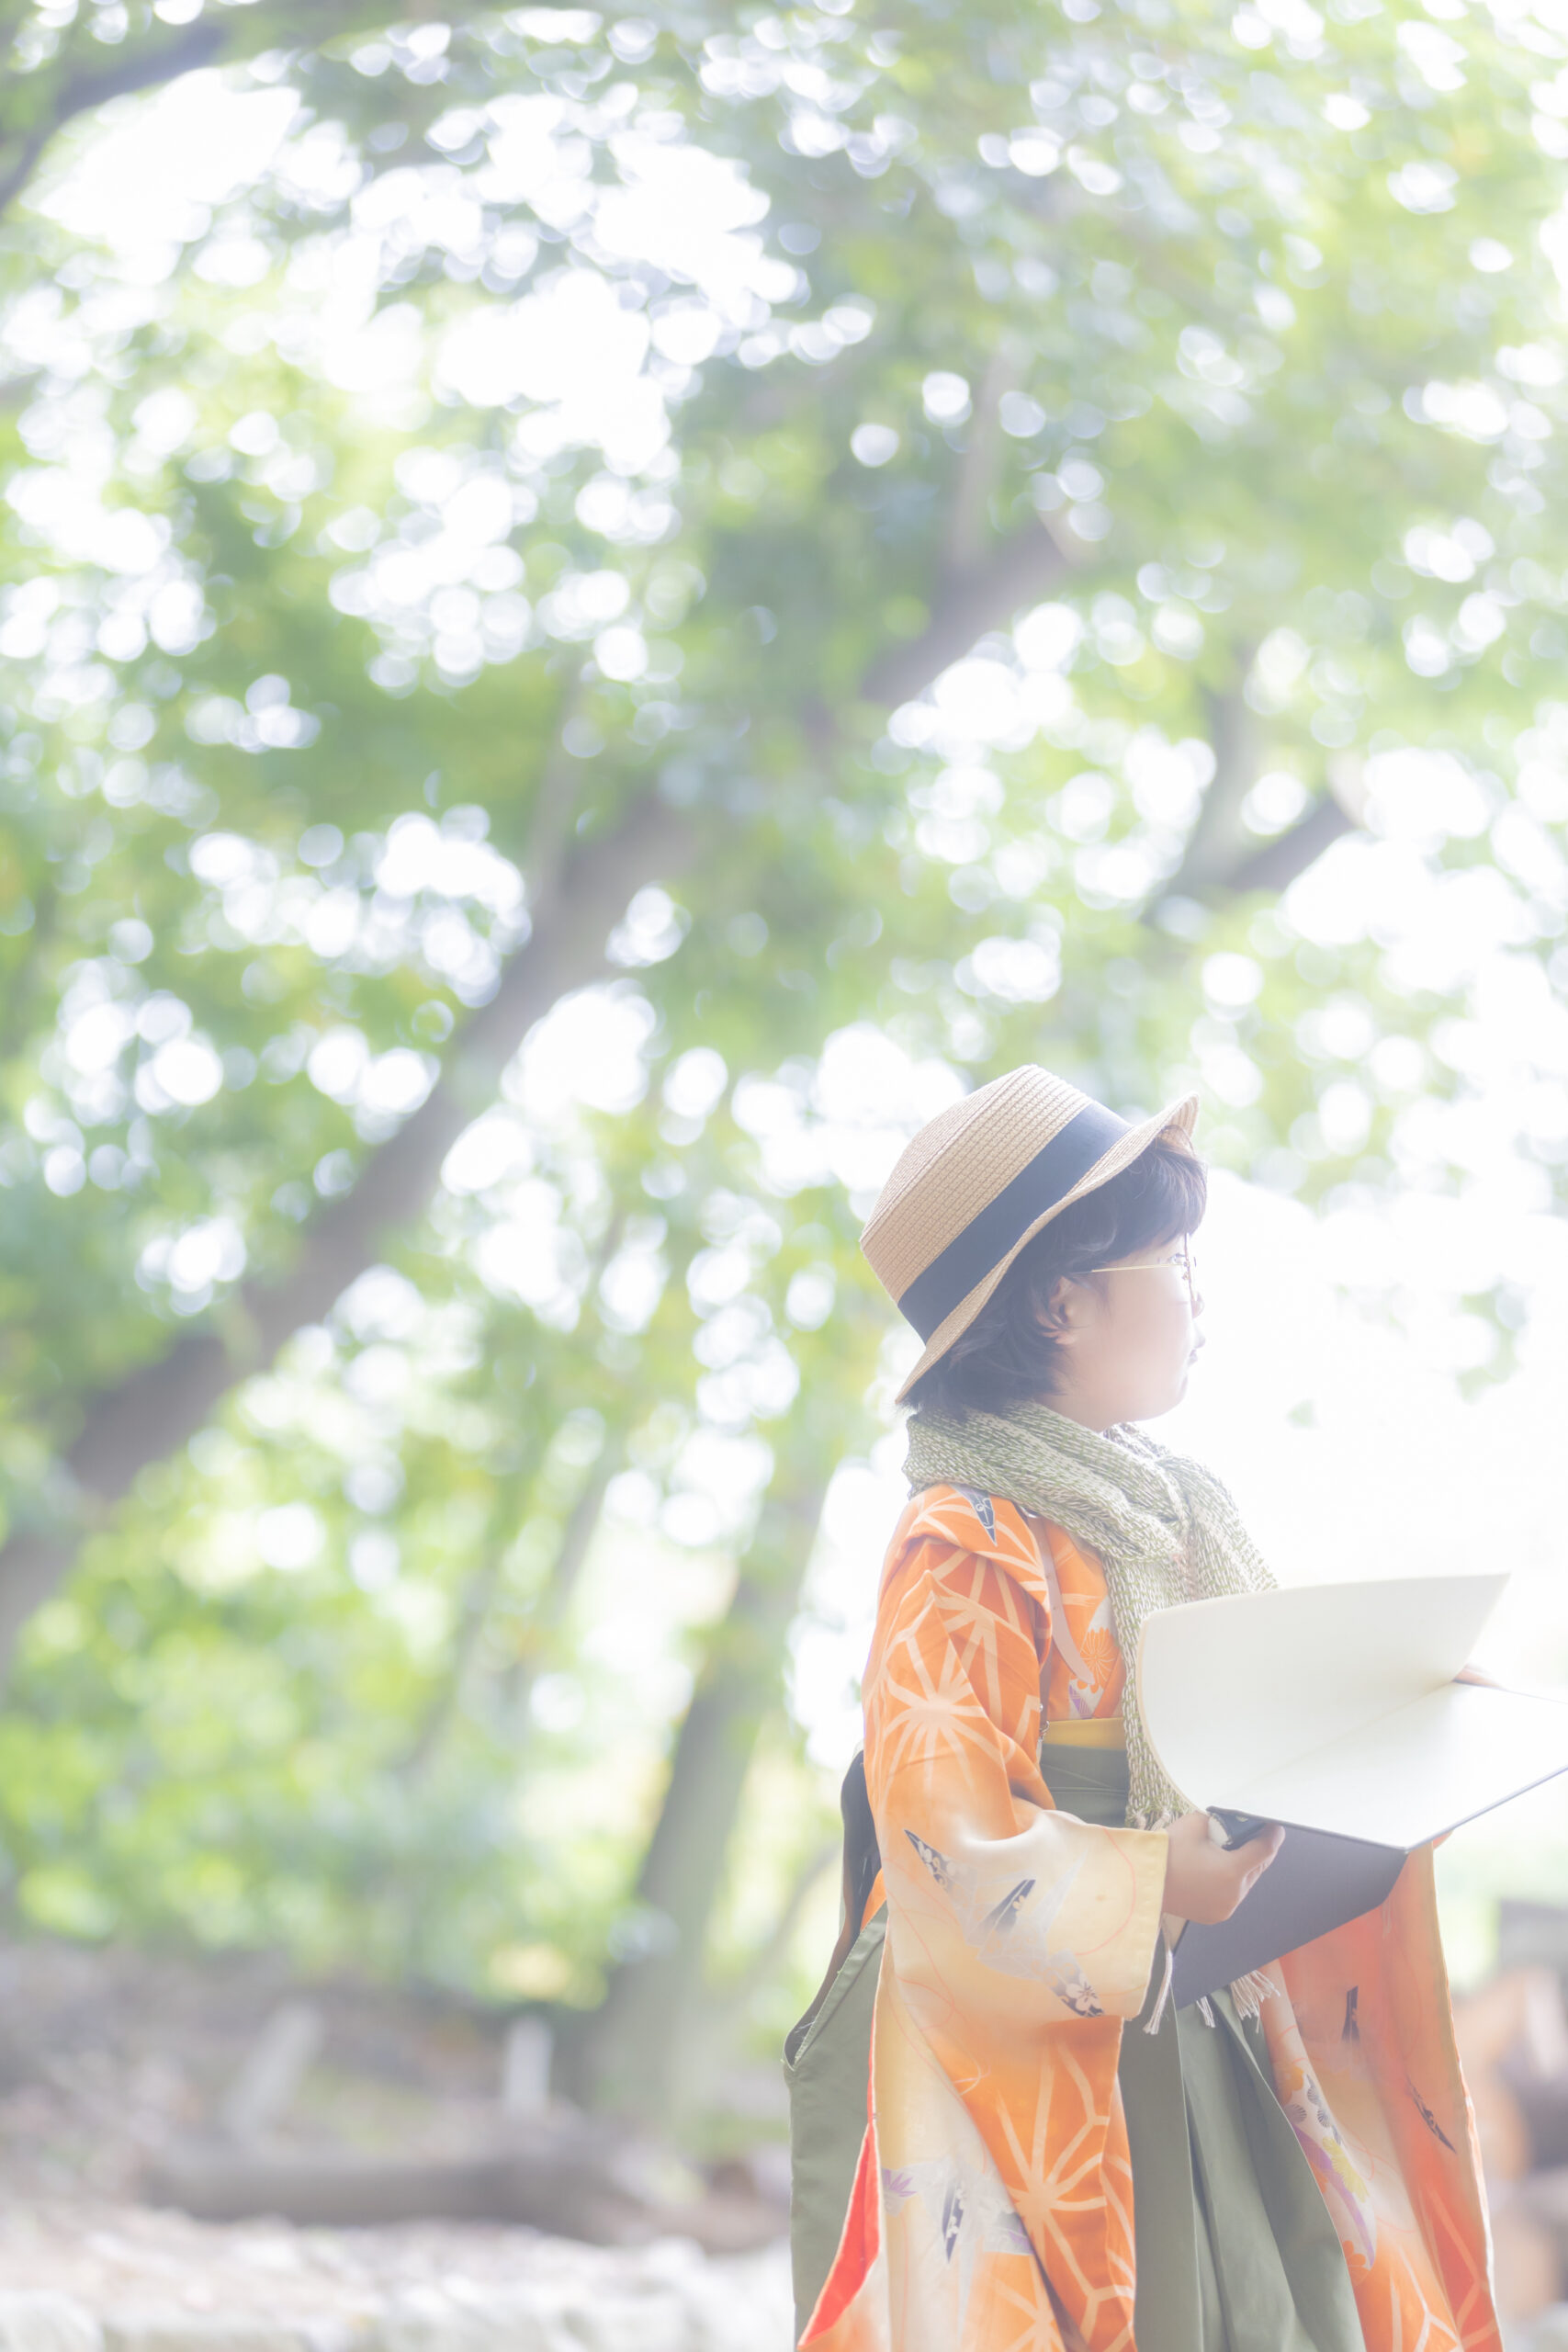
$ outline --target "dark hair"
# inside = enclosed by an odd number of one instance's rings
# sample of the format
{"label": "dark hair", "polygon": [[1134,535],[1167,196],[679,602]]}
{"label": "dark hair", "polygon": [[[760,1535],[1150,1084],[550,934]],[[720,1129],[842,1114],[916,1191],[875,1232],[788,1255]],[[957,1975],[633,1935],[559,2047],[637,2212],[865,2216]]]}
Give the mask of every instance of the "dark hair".
{"label": "dark hair", "polygon": [[1145,1149],[1131,1166],[1062,1212],[1022,1249],[976,1317],[910,1390],[908,1403],[961,1421],[973,1409],[1003,1416],[1021,1402],[1051,1395],[1055,1386],[1060,1348],[1040,1321],[1058,1280],[1086,1277],[1095,1270],[1195,1231],[1206,1208],[1207,1181],[1204,1166],[1181,1137],[1168,1133]]}

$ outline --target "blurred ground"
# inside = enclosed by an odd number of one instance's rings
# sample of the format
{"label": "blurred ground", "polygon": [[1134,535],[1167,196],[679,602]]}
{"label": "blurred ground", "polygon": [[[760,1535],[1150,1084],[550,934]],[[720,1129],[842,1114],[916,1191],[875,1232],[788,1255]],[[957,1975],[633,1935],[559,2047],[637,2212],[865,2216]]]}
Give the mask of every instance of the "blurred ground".
{"label": "blurred ground", "polygon": [[665,2240],[632,2252],[595,2249],[520,2230],[429,2225],[386,2231],[299,2231],[263,2224],[214,2228],[144,2209],[95,2204],[20,2207],[0,2217],[0,2346],[13,2352],[786,2352],[792,2342],[788,2259],[781,2247],[746,2257],[711,2260],[688,2241]]}
{"label": "blurred ground", "polygon": [[[141,2193],[150,2156],[177,2133],[208,2129],[234,2087],[268,2020],[301,1989],[282,1963],[249,1957],[204,1962],[45,1941],[0,1946],[0,2202],[78,2196],[120,2201]],[[306,2068],[287,2100],[290,2135],[436,2153],[468,2146],[499,2095],[503,2022],[444,1996],[428,1998],[344,1983],[308,1988],[326,2030],[317,2060]]]}
{"label": "blurred ground", "polygon": [[[784,2352],[791,2338],[781,2150],[763,2150],[708,2180],[670,2151],[623,2140],[545,2100],[539,2029],[436,1993],[395,1992],[343,1980],[301,1985],[282,1964],[251,1957],[197,1960],[44,1942],[0,1946],[0,2352],[336,2352],[340,2346],[400,2352]],[[585,2245],[556,2231],[485,2219],[401,2219],[383,2227],[295,2226],[275,2214],[205,2222],[169,2208],[171,2171],[202,2196],[226,2165],[274,2168],[279,2181],[344,2180],[370,2197],[404,2194],[412,2172],[456,2202],[514,2184],[525,2203],[531,2176],[506,2171],[506,2154],[546,2133],[588,2134],[583,2178],[613,2177],[620,2193],[581,2217],[583,2229],[620,2244]]]}
{"label": "blurred ground", "polygon": [[[576,2134],[576,2151],[614,2143],[625,2196],[657,2208],[702,2202],[690,2233],[734,2252],[772,2233],[767,2213],[788,2203],[784,2146],[764,2142],[703,2173],[658,2143],[634,2142],[549,2097],[549,2027],[538,2012],[506,2013],[438,1989],[389,1988],[344,1977],[303,1982],[282,1962],[257,1955],[183,1956],[32,1939],[0,1947],[0,2201],[78,2195],[120,2200],[148,2194],[173,2150],[200,2145],[215,2165],[223,2149],[262,2161],[422,2163],[434,2181],[446,2166]],[[622,2238],[632,2227],[622,2221],[597,2233]],[[535,2220],[510,2212],[479,2218]]]}

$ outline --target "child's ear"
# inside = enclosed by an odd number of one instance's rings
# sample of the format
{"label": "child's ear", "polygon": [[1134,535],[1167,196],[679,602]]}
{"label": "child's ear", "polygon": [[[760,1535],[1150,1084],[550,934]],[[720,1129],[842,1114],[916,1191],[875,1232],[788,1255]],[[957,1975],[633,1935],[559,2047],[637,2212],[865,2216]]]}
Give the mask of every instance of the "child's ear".
{"label": "child's ear", "polygon": [[1061,1277],[1054,1283],[1048,1298],[1037,1307],[1038,1319],[1043,1329],[1057,1343],[1071,1344],[1077,1335],[1083,1320],[1084,1306],[1081,1286],[1067,1277]]}

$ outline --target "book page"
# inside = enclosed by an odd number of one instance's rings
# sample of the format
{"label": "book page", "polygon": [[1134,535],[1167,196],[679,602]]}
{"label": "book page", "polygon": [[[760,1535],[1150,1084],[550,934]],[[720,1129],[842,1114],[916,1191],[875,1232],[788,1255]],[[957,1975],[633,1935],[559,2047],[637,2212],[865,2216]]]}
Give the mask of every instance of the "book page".
{"label": "book page", "polygon": [[1450,1684],[1273,1771],[1234,1772],[1224,1781],[1224,1794],[1206,1792],[1206,1800],[1312,1829],[1409,1850],[1568,1769],[1568,1706],[1552,1699],[1485,1687]]}
{"label": "book page", "polygon": [[1139,1651],[1137,1692],[1147,1733],[1168,1775],[1195,1804],[1237,1804],[1247,1810],[1263,1809],[1222,1792],[1256,1786],[1265,1776],[1337,1743],[1452,1682],[1507,1581],[1506,1572],[1375,1580],[1281,1589],[1203,1601],[1156,1613],[1145,1622]]}

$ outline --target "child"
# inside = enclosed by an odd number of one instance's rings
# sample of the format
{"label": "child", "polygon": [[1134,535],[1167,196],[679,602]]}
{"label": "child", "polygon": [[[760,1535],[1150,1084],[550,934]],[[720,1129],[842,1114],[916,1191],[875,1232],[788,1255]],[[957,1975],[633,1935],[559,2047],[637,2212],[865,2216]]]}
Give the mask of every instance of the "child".
{"label": "child", "polygon": [[[1499,2352],[1482,2191],[1437,1929],[1429,1849],[1412,1857],[1387,1904],[1200,2005],[1170,2007],[1168,1953],[1184,1921],[1227,1918],[1278,1849],[1280,1831],[1229,1852],[1163,1774],[1144,1734],[1128,1666],[1149,1611],[1271,1583],[1220,1484],[1134,1428],[1179,1402],[1201,1341],[1190,1238],[1206,1204],[1190,1100],[1134,1127],[1034,1066],[982,1088],[923,1128],[898,1159],[863,1238],[873,1268],[927,1344],[908,1382],[911,1494],[888,1549],[865,1688],[867,1817],[846,1859],[846,1953],[790,2044],[797,2145],[795,2255],[804,2344],[816,2352]],[[869,2129],[859,2107],[874,1985]]]}

